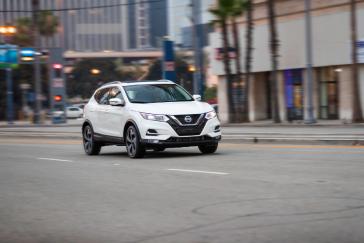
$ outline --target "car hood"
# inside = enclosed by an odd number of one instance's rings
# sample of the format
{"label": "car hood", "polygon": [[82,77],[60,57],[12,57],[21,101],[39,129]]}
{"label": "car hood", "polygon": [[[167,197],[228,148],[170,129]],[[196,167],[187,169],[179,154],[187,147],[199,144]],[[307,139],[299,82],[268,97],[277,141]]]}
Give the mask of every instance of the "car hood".
{"label": "car hood", "polygon": [[207,103],[196,101],[191,101],[187,102],[173,102],[157,103],[139,104],[131,103],[131,109],[135,111],[155,114],[176,115],[195,114],[199,114],[208,112],[213,110],[213,108]]}

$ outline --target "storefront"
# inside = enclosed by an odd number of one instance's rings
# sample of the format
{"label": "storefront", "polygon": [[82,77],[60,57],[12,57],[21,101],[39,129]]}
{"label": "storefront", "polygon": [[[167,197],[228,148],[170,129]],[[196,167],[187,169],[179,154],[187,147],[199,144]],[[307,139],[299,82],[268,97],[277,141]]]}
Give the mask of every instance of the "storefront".
{"label": "storefront", "polygon": [[319,119],[339,119],[339,104],[338,83],[339,77],[338,73],[342,71],[342,69],[334,67],[325,67],[317,69],[317,73],[319,86]]}
{"label": "storefront", "polygon": [[285,70],[284,73],[285,94],[286,98],[287,119],[290,121],[295,120],[303,120],[303,116],[304,112],[303,107],[303,74],[302,69],[294,69],[290,70]]}

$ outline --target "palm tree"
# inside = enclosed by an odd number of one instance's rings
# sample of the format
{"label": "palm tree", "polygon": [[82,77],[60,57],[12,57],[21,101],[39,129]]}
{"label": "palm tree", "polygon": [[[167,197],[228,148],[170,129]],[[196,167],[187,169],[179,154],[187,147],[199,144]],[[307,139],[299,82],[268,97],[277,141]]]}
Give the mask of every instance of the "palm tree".
{"label": "palm tree", "polygon": [[[245,0],[235,0],[234,2],[233,0],[233,5],[231,8],[231,14],[230,12],[231,18],[233,37],[233,42],[235,50],[236,55],[235,62],[236,69],[235,82],[239,87],[240,84],[242,79],[241,62],[240,40],[238,27],[237,18],[241,16],[246,9],[247,7],[247,1]],[[236,107],[237,114],[236,115],[236,121],[238,122],[242,121],[241,118],[241,114],[245,112],[241,109],[241,104]],[[241,101],[240,97],[238,97],[239,99],[237,100]]]}
{"label": "palm tree", "polygon": [[231,70],[229,52],[229,47],[230,47],[228,35],[229,35],[228,30],[228,21],[231,14],[232,8],[234,5],[234,0],[218,0],[216,8],[209,10],[215,17],[217,19],[212,22],[220,25],[222,30],[223,54],[223,58],[224,70],[226,78],[227,84],[228,108],[228,112],[229,118],[228,118],[230,122],[235,120],[235,109],[233,101],[232,93],[233,83],[233,76]]}
{"label": "palm tree", "polygon": [[350,6],[351,30],[352,52],[352,75],[353,97],[353,122],[362,122],[363,118],[360,101],[359,77],[358,73],[357,46],[357,30],[356,9],[356,0],[350,0]]}
{"label": "palm tree", "polygon": [[[13,43],[25,47],[33,46],[34,40],[34,35],[32,34],[34,27],[33,29],[32,19],[29,17],[23,17],[17,19],[15,24],[17,28],[17,32],[13,39]],[[53,15],[51,11],[42,11],[39,15],[37,27],[38,27],[40,35],[49,38],[58,32],[59,21],[58,17]]]}
{"label": "palm tree", "polygon": [[253,16],[254,7],[252,1],[253,0],[247,0],[246,13],[246,35],[245,66],[245,93],[244,106],[245,110],[244,112],[246,115],[246,120],[249,121],[249,111],[250,113],[249,104],[249,91],[250,87],[251,71],[252,56],[253,48],[253,31],[254,27]]}
{"label": "palm tree", "polygon": [[271,64],[271,75],[272,97],[273,119],[274,123],[280,123],[281,121],[280,116],[279,118],[278,93],[278,75],[277,71],[278,67],[278,48],[279,46],[277,29],[276,25],[275,10],[275,0],[267,0],[267,4],[268,4],[267,8],[269,21],[270,39]]}

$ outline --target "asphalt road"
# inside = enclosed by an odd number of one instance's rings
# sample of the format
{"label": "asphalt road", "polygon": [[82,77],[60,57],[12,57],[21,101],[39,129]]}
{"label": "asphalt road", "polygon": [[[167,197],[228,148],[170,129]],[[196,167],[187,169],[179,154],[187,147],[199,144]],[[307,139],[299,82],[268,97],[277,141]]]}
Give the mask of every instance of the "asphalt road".
{"label": "asphalt road", "polygon": [[128,158],[124,149],[120,147],[104,148],[100,156],[88,157],[84,154],[80,143],[75,140],[51,140],[0,138],[0,242],[73,242],[83,243],[104,242],[160,242],[227,243],[232,242],[283,243],[287,242],[304,243],[341,243],[364,242],[364,146],[332,146],[222,144],[217,153],[209,156],[200,155],[195,148],[171,149],[161,153],[150,153],[145,159],[133,160]]}

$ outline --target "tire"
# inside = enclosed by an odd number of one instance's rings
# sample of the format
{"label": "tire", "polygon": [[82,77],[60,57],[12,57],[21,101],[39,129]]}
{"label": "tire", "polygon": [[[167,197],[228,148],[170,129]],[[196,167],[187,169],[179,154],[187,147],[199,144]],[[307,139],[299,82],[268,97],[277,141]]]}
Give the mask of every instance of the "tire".
{"label": "tire", "polygon": [[162,147],[160,147],[152,149],[156,152],[162,152],[166,149]]}
{"label": "tire", "polygon": [[145,153],[145,149],[143,145],[140,142],[140,137],[138,131],[134,125],[130,125],[132,126],[129,126],[126,132],[126,140],[125,138],[126,149],[129,157],[132,158],[140,158],[144,157]]}
{"label": "tire", "polygon": [[94,133],[92,128],[90,125],[86,125],[83,130],[83,142],[84,150],[87,155],[97,155],[100,153],[101,149],[101,145],[98,143],[94,141]]}
{"label": "tire", "polygon": [[199,145],[198,147],[201,153],[206,154],[210,154],[215,153],[218,147],[218,143],[212,143],[214,144],[203,145]]}

